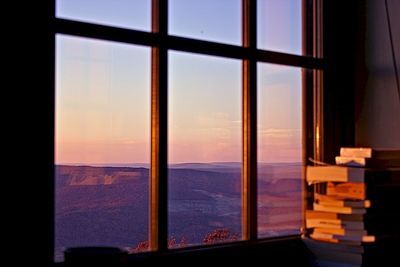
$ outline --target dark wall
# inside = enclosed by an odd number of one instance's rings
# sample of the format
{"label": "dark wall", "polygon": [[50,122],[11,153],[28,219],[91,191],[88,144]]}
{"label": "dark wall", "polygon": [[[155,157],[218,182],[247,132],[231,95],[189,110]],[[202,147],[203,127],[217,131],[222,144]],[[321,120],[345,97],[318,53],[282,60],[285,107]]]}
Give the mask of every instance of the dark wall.
{"label": "dark wall", "polygon": [[[400,97],[396,83],[395,71],[389,32],[388,17],[384,0],[366,0],[365,25],[366,25],[365,38],[365,46],[366,78],[364,87],[360,87],[357,95],[356,108],[356,141],[357,145],[387,148],[400,148]],[[400,71],[400,1],[396,0],[387,0],[387,4],[397,66],[397,70]]]}
{"label": "dark wall", "polygon": [[323,107],[323,160],[330,163],[334,163],[334,158],[339,152],[340,146],[353,146],[355,142],[355,130],[354,103],[356,98],[355,93],[355,88],[364,86],[363,81],[365,80],[364,45],[364,31],[365,1],[359,0],[345,1],[347,0],[337,0],[333,1],[324,1],[324,9],[323,18],[324,22],[323,45],[323,53],[326,65],[324,74]]}
{"label": "dark wall", "polygon": [[7,9],[10,14],[18,14],[7,22],[7,28],[12,27],[12,34],[2,34],[3,42],[11,45],[10,50],[4,50],[4,55],[12,55],[12,62],[8,64],[2,63],[12,73],[3,76],[7,81],[2,81],[13,95],[3,99],[3,105],[10,105],[5,115],[12,118],[12,125],[7,125],[7,132],[11,132],[11,139],[4,139],[3,145],[11,148],[12,153],[2,153],[10,160],[10,164],[4,164],[3,172],[9,173],[2,178],[11,182],[11,186],[3,186],[3,191],[7,198],[3,204],[12,207],[12,212],[7,216],[3,216],[3,221],[11,223],[10,228],[4,228],[7,233],[12,234],[12,243],[6,245],[16,254],[7,253],[11,256],[10,266],[52,266],[53,252],[53,222],[54,218],[53,201],[53,164],[54,114],[53,110],[54,92],[54,61],[53,38],[49,33],[49,15],[53,8],[53,1],[46,0],[37,2],[27,2],[23,5],[17,4]]}
{"label": "dark wall", "polygon": [[[338,154],[340,146],[368,146],[385,148],[400,148],[400,93],[397,87],[393,56],[389,32],[389,26],[385,0],[349,1],[340,0],[336,1],[324,1],[324,55],[326,62],[324,86],[324,141],[323,139],[325,161],[334,163],[334,156]],[[394,0],[387,0],[387,4],[394,48],[395,57],[398,71],[400,71],[400,1]]]}

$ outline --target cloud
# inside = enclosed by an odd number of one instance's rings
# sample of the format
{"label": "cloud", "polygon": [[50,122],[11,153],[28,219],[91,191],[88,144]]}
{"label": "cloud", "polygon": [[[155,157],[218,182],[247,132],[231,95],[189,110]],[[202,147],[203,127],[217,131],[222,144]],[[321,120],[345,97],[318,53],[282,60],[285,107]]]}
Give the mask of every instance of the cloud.
{"label": "cloud", "polygon": [[294,129],[276,128],[270,128],[266,129],[261,129],[257,132],[262,136],[260,137],[271,138],[287,138],[296,137],[300,135],[301,134],[301,130],[299,129]]}

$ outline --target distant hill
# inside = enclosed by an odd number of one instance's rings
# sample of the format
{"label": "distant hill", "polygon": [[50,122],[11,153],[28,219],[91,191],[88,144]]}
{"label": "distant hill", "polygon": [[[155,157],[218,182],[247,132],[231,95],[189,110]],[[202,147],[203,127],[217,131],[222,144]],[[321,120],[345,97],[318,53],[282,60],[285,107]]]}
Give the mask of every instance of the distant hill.
{"label": "distant hill", "polygon": [[[147,240],[149,205],[149,169],[142,167],[113,167],[58,165],[55,172],[56,192],[56,257],[61,260],[63,248],[74,246],[91,245],[106,245],[126,247],[133,247],[139,242]],[[169,234],[178,240],[184,236],[189,244],[201,243],[205,235],[216,229],[229,229],[232,233],[241,234],[241,179],[240,164],[236,163],[186,163],[173,165],[169,170],[168,176],[169,192]],[[263,165],[260,170],[259,187],[259,201],[260,209],[268,215],[265,220],[271,221],[271,216],[283,214],[283,224],[278,217],[279,227],[286,231],[284,222],[288,222],[291,230],[299,219],[289,215],[296,212],[300,205],[298,193],[301,192],[300,165],[277,165]],[[266,227],[264,232],[272,234],[277,230]]]}

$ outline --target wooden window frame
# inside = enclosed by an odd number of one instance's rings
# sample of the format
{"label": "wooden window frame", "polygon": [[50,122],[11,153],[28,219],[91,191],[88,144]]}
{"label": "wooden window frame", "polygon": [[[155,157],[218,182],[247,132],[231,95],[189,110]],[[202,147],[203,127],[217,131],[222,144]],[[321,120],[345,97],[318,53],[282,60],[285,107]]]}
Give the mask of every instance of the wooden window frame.
{"label": "wooden window frame", "polygon": [[[53,115],[48,118],[50,128],[54,132],[55,59],[55,40],[57,34],[62,34],[151,47],[151,151],[149,243],[151,251],[147,255],[159,255],[163,253],[178,254],[182,251],[191,253],[191,251],[221,249],[233,246],[251,246],[255,244],[269,242],[275,243],[286,242],[287,237],[259,239],[257,235],[257,63],[269,63],[304,68],[302,79],[303,83],[302,101],[303,109],[303,162],[307,162],[308,157],[318,158],[321,149],[315,141],[321,133],[314,131],[322,123],[321,112],[322,75],[325,65],[321,49],[321,40],[317,37],[322,34],[322,20],[321,13],[323,0],[302,0],[303,28],[302,34],[303,44],[303,56],[260,49],[257,48],[257,0],[242,0],[242,45],[234,45],[174,36],[168,34],[168,0],[152,0],[152,32],[120,28],[57,18],[55,17],[55,0],[48,0],[47,21],[49,26],[46,30],[46,42],[48,46],[49,70],[48,88],[46,102]],[[167,183],[168,165],[167,152],[168,112],[168,50],[215,56],[242,60],[242,114],[243,118],[242,133],[243,158],[242,169],[242,240],[233,243],[174,250],[168,250],[168,205]],[[51,215],[54,216],[54,156],[49,153],[47,170],[48,194],[53,201]],[[54,134],[47,143],[54,154]],[[54,233],[54,224],[50,230]],[[54,241],[49,242],[54,246]]]}

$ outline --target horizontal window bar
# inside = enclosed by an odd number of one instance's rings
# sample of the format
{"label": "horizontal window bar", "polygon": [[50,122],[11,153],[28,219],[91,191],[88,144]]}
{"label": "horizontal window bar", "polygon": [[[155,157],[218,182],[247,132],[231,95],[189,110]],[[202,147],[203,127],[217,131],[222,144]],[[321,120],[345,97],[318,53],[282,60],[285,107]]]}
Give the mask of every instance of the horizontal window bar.
{"label": "horizontal window bar", "polygon": [[55,19],[55,32],[58,33],[78,36],[83,37],[100,39],[104,40],[120,42],[132,44],[152,46],[157,46],[157,35],[149,32],[118,28],[114,27],[94,24],[75,21],[63,19]]}
{"label": "horizontal window bar", "polygon": [[238,59],[252,59],[261,62],[278,64],[298,67],[318,69],[324,69],[324,60],[316,58],[263,50],[257,49],[257,50],[245,47],[193,39],[168,35],[164,37],[159,34],[134,30],[125,29],[113,27],[80,22],[62,19],[55,19],[55,32],[58,33],[98,39],[120,42],[139,45],[154,46],[162,46],[172,50],[196,53]]}
{"label": "horizontal window bar", "polygon": [[283,65],[313,69],[324,69],[325,67],[324,60],[322,59],[315,58],[303,56],[287,54],[283,53],[261,50],[258,49],[256,52],[256,56],[257,62],[272,63]]}

